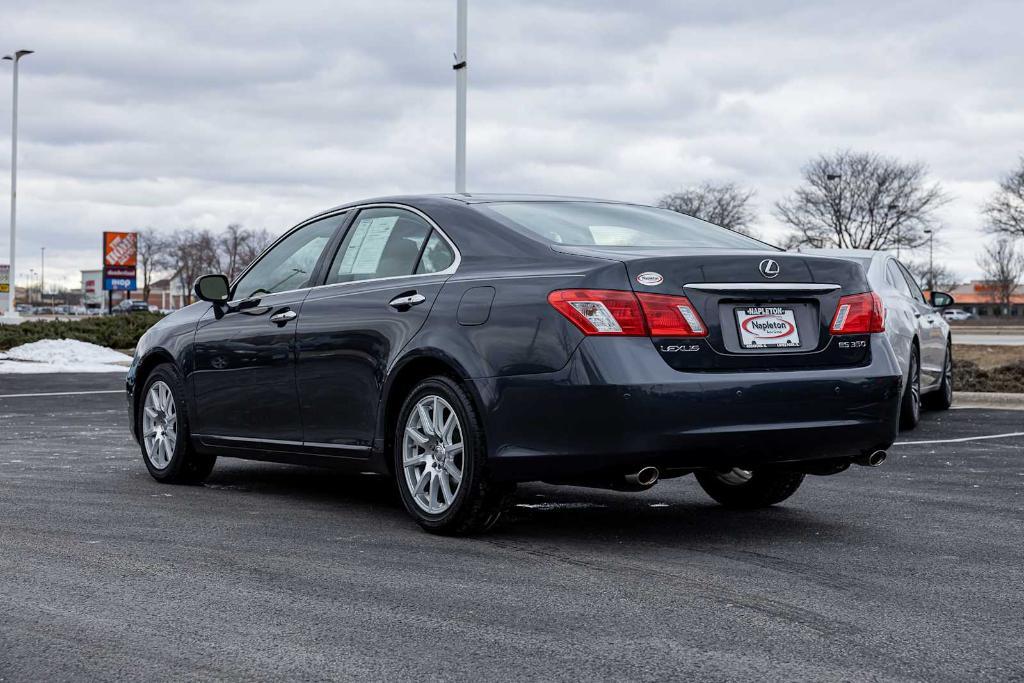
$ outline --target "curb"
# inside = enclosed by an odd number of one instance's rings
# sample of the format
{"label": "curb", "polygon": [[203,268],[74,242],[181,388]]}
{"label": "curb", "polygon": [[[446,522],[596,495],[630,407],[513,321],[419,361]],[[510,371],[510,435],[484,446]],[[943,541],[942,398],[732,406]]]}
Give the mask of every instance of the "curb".
{"label": "curb", "polygon": [[970,407],[993,408],[1019,410],[1024,410],[1024,393],[980,392],[954,392],[954,407],[966,408]]}

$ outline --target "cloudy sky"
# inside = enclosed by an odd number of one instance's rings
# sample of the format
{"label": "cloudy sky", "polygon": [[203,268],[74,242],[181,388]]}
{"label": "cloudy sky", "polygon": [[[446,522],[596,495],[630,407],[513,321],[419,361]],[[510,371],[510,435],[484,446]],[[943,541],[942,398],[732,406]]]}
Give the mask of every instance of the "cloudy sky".
{"label": "cloudy sky", "polygon": [[[470,0],[469,190],[574,194],[652,202],[665,192],[706,180],[730,180],[756,189],[761,233],[771,239],[782,234],[771,207],[798,182],[801,164],[820,152],[844,148],[879,152],[925,163],[954,200],[942,210],[945,242],[936,255],[965,277],[978,274],[973,260],[980,234],[979,206],[1024,151],[1024,3],[1017,1],[774,1]],[[18,272],[39,267],[39,246],[47,247],[47,275],[77,281],[77,269],[98,266],[103,229],[221,227],[233,221],[278,232],[311,213],[348,200],[395,192],[444,192],[452,189],[454,0],[183,2],[34,0],[2,7],[2,51],[30,47],[38,52],[22,61]],[[9,120],[9,62],[1,63],[0,122]],[[6,161],[0,172],[3,218],[8,214]],[[6,217],[0,221],[0,260],[7,260]],[[9,127],[3,124],[0,144],[9,149]]]}

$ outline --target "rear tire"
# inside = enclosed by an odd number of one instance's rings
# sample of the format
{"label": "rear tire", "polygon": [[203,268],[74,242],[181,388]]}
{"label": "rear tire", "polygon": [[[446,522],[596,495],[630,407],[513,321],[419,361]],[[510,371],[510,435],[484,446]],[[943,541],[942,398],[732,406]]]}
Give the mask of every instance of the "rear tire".
{"label": "rear tire", "polygon": [[920,366],[920,353],[916,345],[912,349],[907,386],[905,388],[901,403],[900,416],[900,429],[905,430],[913,430],[920,421],[921,403],[920,382],[921,377]]}
{"label": "rear tire", "polygon": [[216,456],[198,453],[191,444],[190,424],[183,383],[172,365],[165,362],[154,369],[143,386],[136,412],[137,434],[144,461],[151,476],[162,483],[175,484],[200,484],[211,473],[216,461]]}
{"label": "rear tire", "polygon": [[466,535],[485,531],[495,524],[511,500],[516,485],[493,482],[489,479],[484,431],[471,399],[461,386],[448,377],[436,376],[420,381],[406,397],[396,421],[393,442],[393,462],[397,488],[407,512],[428,532],[443,535]]}
{"label": "rear tire", "polygon": [[953,399],[954,382],[952,353],[951,348],[951,343],[947,342],[947,346],[942,377],[939,388],[935,391],[929,394],[924,397],[927,407],[934,410],[945,410],[951,407]]}
{"label": "rear tire", "polygon": [[713,499],[724,506],[736,509],[753,509],[771,506],[787,499],[795,493],[804,479],[804,474],[780,470],[744,470],[735,468],[727,472],[699,471],[694,474],[702,489]]}

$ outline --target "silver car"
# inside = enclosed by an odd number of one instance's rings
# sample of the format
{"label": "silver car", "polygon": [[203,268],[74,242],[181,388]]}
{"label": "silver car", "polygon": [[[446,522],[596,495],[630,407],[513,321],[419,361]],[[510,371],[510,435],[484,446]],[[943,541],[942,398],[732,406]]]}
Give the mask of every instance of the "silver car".
{"label": "silver car", "polygon": [[847,249],[802,249],[803,253],[813,253],[849,259],[860,264],[866,272],[871,286],[881,297],[886,308],[885,332],[896,354],[905,378],[900,420],[902,429],[913,429],[919,421],[922,402],[930,409],[947,409],[951,406],[953,390],[953,366],[950,327],[941,314],[941,310],[953,304],[953,297],[943,292],[931,292],[927,298],[918,283],[906,267],[889,253],[880,251]]}

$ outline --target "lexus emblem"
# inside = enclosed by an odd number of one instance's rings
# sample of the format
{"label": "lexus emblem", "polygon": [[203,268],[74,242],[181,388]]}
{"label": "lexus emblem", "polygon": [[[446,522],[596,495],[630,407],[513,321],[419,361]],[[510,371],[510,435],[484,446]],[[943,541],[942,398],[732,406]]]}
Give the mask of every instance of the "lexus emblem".
{"label": "lexus emblem", "polygon": [[780,273],[780,267],[776,260],[770,259],[760,261],[759,268],[760,273],[766,278],[774,278]]}

